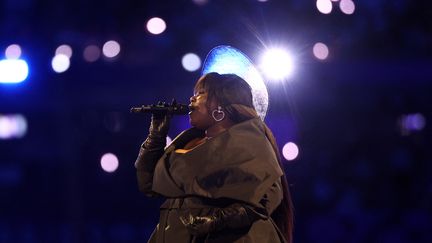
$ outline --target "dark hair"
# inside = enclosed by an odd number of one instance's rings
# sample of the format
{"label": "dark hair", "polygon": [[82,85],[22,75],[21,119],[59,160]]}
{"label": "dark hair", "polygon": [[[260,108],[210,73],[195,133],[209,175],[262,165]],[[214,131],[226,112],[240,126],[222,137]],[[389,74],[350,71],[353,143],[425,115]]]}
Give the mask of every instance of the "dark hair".
{"label": "dark hair", "polygon": [[[224,109],[229,119],[235,123],[238,123],[253,118],[244,114],[235,109],[233,105],[242,105],[254,110],[253,100],[251,88],[248,83],[238,76],[234,74],[220,74],[213,72],[214,73],[209,73],[202,77],[196,84],[194,90],[203,89],[207,91],[207,100],[214,101]],[[210,101],[207,105],[210,112]]]}
{"label": "dark hair", "polygon": [[[216,101],[218,105],[222,106],[230,120],[235,123],[239,123],[253,118],[257,118],[258,116],[253,104],[253,99],[251,87],[249,85],[244,79],[234,74],[228,74],[208,73],[198,80],[195,86],[194,90],[197,91],[200,89],[206,90],[208,94],[207,99],[211,101]],[[293,219],[293,207],[288,185],[285,174],[281,177],[281,181],[283,193],[283,200],[273,213],[271,216],[286,239],[288,243],[292,243]],[[279,152],[276,141],[270,129],[264,124],[266,135],[270,142],[277,157],[280,167],[283,170]],[[207,102],[208,109],[211,103]]]}

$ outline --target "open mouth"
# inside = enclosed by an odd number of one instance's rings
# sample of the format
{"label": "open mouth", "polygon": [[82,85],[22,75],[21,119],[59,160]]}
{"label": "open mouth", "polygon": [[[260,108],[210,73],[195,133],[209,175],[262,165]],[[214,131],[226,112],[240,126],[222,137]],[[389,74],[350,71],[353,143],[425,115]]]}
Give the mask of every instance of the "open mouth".
{"label": "open mouth", "polygon": [[196,107],[195,107],[191,105],[189,105],[189,108],[190,112],[188,114],[190,115],[195,109],[196,111]]}

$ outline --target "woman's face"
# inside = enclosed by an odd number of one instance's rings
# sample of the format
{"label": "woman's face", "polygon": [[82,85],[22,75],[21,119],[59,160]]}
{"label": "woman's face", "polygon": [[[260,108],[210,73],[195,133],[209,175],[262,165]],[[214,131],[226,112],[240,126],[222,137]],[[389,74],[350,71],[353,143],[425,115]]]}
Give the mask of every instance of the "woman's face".
{"label": "woman's face", "polygon": [[[199,129],[206,130],[207,129],[214,124],[214,121],[210,114],[211,112],[208,111],[207,104],[208,100],[207,99],[208,95],[206,90],[202,88],[197,88],[199,89],[195,90],[194,95],[190,98],[190,102],[189,106],[191,110],[190,114],[189,112],[190,124],[194,127],[195,127]],[[214,105],[210,104],[210,108],[213,108]]]}

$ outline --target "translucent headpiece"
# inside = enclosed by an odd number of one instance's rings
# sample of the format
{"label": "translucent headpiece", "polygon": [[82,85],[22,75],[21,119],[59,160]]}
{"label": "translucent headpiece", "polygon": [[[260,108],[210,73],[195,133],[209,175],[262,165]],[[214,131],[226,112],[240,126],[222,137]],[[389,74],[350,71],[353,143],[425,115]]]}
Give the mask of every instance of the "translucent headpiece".
{"label": "translucent headpiece", "polygon": [[265,118],[268,107],[268,93],[267,88],[260,74],[251,61],[246,55],[237,49],[226,45],[222,45],[214,48],[209,52],[203,64],[202,75],[212,72],[215,72],[221,74],[234,74],[244,79],[252,88],[253,102],[255,108],[262,121]]}

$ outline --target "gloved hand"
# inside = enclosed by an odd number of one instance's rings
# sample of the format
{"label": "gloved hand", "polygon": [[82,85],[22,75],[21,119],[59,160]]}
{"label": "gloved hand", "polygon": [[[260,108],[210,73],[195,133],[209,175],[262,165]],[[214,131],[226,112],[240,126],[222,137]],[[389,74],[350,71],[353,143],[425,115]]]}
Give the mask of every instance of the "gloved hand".
{"label": "gloved hand", "polygon": [[261,216],[246,206],[242,206],[240,203],[236,203],[224,208],[216,208],[214,212],[210,215],[206,216],[194,216],[190,215],[186,217],[181,216],[180,219],[181,221],[192,235],[201,236],[210,233],[219,231],[225,228],[235,229],[249,226],[256,220]]}
{"label": "gloved hand", "polygon": [[164,148],[166,144],[166,138],[169,130],[171,117],[172,117],[172,114],[168,113],[166,114],[152,114],[150,127],[149,130],[149,134],[147,138],[143,144],[142,147],[146,149],[157,149]]}

